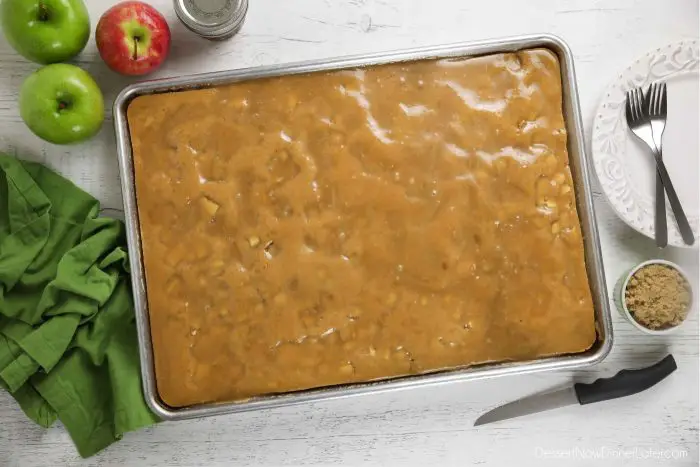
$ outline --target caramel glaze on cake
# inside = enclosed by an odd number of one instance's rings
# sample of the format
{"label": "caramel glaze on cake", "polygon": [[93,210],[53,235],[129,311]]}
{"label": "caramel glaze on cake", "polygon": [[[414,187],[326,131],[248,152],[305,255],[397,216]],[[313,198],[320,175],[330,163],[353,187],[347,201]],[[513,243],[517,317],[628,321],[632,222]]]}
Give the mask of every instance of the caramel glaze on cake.
{"label": "caramel glaze on cake", "polygon": [[421,373],[491,361],[521,360],[584,351],[596,341],[593,305],[584,262],[583,245],[568,162],[559,64],[552,52],[535,49],[468,59],[432,60],[251,81],[216,88],[138,97],[128,107],[158,393],[166,404],[177,407],[207,402],[241,400],[251,396]]}

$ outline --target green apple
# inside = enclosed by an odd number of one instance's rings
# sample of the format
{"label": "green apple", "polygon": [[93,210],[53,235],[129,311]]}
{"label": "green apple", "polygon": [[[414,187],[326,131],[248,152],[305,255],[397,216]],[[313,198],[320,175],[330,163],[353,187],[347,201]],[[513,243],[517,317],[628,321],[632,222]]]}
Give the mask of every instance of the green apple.
{"label": "green apple", "polygon": [[84,140],[98,133],[104,118],[104,103],[102,94],[97,84],[87,72],[76,66],[67,64],[53,64],[41,68],[27,77],[21,87],[19,98],[20,115],[31,131],[44,140],[57,144],[69,144]]}
{"label": "green apple", "polygon": [[80,53],[87,43],[90,33],[90,23],[87,9],[82,0],[0,0],[0,25],[10,45],[20,54],[29,60],[44,64],[60,62],[68,60]]}

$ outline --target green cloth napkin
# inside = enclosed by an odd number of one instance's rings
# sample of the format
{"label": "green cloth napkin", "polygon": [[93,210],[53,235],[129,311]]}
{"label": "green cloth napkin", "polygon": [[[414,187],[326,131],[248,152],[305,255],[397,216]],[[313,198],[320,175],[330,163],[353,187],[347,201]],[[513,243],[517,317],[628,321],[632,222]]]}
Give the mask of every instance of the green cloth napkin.
{"label": "green cloth napkin", "polygon": [[0,152],[0,385],[11,393],[27,416],[43,427],[48,427],[58,418],[65,426],[82,457],[89,457],[121,438],[122,434],[154,423],[158,420],[147,407],[142,396],[136,330],[129,281],[124,227],[122,221],[98,216],[99,202],[67,180],[38,163],[21,161]]}

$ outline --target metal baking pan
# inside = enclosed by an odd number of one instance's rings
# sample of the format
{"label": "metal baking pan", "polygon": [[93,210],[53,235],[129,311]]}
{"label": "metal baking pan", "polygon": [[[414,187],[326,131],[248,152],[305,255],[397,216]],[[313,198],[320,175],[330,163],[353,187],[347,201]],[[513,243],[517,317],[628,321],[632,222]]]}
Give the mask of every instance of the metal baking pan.
{"label": "metal baking pan", "polygon": [[[610,311],[591,190],[590,174],[585,153],[584,139],[572,53],[566,43],[553,35],[531,35],[484,41],[413,49],[389,53],[380,53],[342,58],[201,74],[137,83],[127,87],[117,96],[113,109],[123,196],[125,208],[127,234],[139,343],[141,370],[145,399],[152,410],[163,419],[174,420],[286,406],[295,404],[452,382],[544,371],[580,368],[601,362],[611,350],[613,339]],[[584,242],[585,258],[595,311],[597,341],[591,349],[582,353],[533,360],[481,365],[429,374],[401,377],[377,382],[349,384],[253,398],[246,401],[200,405],[183,408],[172,408],[162,403],[157,392],[140,236],[131,147],[126,111],[131,100],[140,95],[180,91],[210,87],[259,78],[350,68],[424,59],[471,56],[516,51],[530,48],[546,48],[556,53],[560,62],[563,96],[563,107],[568,137],[568,152]]]}

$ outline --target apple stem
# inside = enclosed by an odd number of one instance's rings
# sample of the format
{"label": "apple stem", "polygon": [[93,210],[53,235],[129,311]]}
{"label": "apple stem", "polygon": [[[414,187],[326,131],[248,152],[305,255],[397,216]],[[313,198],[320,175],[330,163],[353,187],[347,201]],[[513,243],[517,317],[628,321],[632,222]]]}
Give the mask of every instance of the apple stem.
{"label": "apple stem", "polygon": [[138,56],[138,48],[139,38],[140,37],[136,36],[134,38],[134,53],[133,60],[137,60]]}
{"label": "apple stem", "polygon": [[39,9],[39,13],[38,17],[39,21],[45,21],[49,19],[49,15],[48,10],[43,2],[40,2],[38,7]]}

